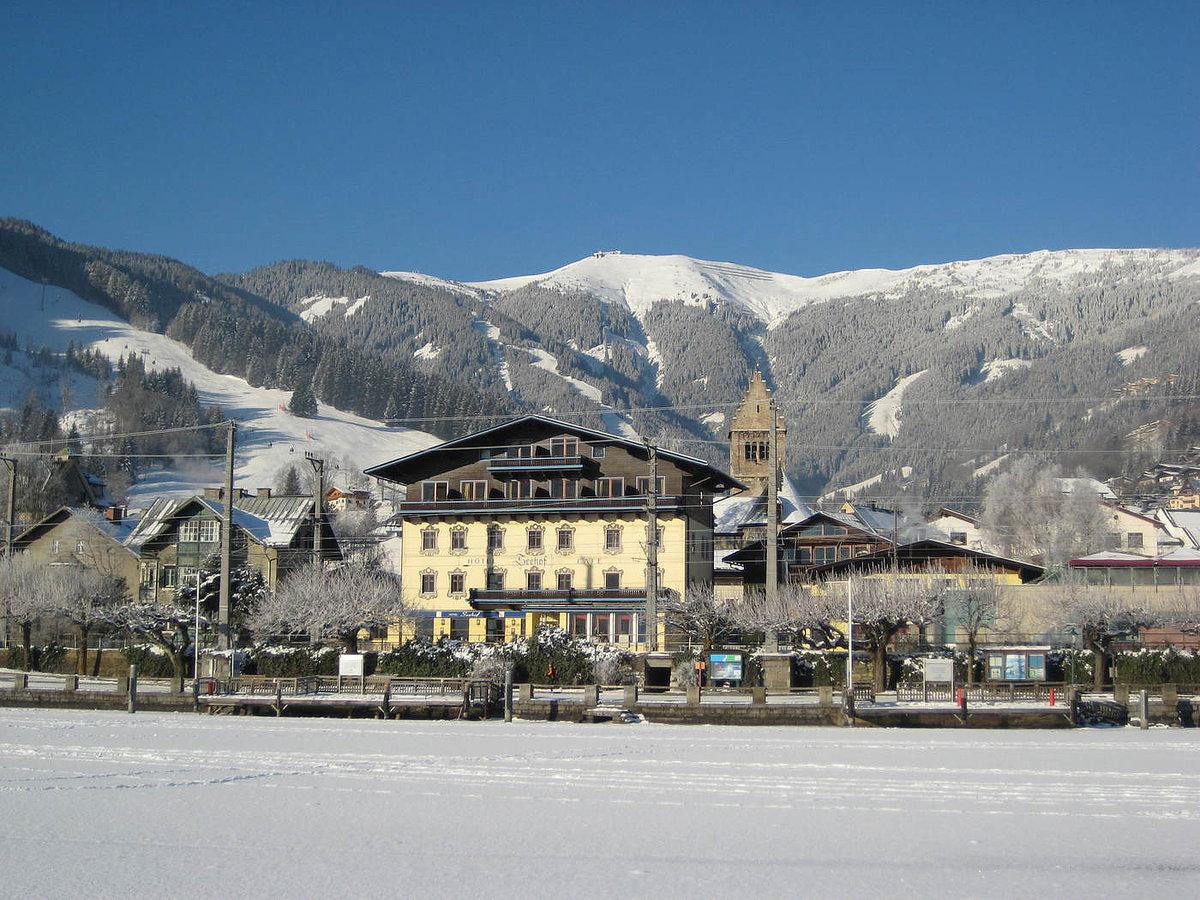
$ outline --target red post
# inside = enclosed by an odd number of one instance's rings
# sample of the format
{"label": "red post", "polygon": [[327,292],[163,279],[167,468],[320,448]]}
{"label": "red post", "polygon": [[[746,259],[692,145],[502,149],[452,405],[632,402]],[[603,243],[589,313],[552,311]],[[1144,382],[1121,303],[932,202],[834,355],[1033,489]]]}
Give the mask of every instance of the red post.
{"label": "red post", "polygon": [[1056,691],[1052,686],[1049,690],[1049,706],[1056,706]]}
{"label": "red post", "polygon": [[963,707],[965,698],[965,693],[964,689],[960,687],[956,691],[956,705]]}

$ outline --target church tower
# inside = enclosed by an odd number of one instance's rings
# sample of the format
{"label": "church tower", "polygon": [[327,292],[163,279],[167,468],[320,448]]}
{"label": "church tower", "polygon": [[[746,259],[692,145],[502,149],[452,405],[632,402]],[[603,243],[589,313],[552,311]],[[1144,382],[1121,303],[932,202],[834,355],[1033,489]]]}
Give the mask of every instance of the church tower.
{"label": "church tower", "polygon": [[[773,466],[770,456],[770,433],[775,401],[763,378],[761,370],[755,369],[742,402],[732,419],[728,435],[730,443],[729,471],[737,479],[748,485],[751,493],[765,495]],[[776,440],[781,472],[786,462],[786,427],[780,415],[776,421]]]}

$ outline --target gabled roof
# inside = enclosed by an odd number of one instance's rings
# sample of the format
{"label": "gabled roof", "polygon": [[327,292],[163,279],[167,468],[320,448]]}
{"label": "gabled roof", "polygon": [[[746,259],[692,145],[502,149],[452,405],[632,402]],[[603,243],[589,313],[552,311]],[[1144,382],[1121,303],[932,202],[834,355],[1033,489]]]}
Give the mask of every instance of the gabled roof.
{"label": "gabled roof", "polygon": [[[765,494],[735,493],[714,502],[714,531],[718,533],[735,533],[746,526],[766,525],[767,509]],[[778,492],[780,520],[784,525],[803,520],[811,514],[812,510],[802,499],[795,485],[785,473],[782,477],[782,483]]]}
{"label": "gabled roof", "polygon": [[914,555],[926,551],[936,554],[969,558],[973,561],[1017,570],[1023,582],[1039,577],[1044,573],[1044,568],[1034,564],[976,550],[934,538],[922,538],[896,545],[895,547],[814,567],[810,572],[814,575],[833,574],[856,568],[871,568],[875,566],[890,564],[894,559],[903,563],[906,559],[927,558]]}
{"label": "gabled roof", "polygon": [[938,509],[931,518],[954,518],[975,526],[979,525],[978,519],[953,509],[943,506]]}
{"label": "gabled roof", "polygon": [[1182,533],[1183,537],[1195,548],[1200,549],[1200,510],[1183,510],[1162,508],[1157,511],[1160,521],[1169,531],[1176,530]]}
{"label": "gabled roof", "polygon": [[14,546],[20,549],[48,532],[71,517],[83,521],[108,538],[125,549],[129,550],[126,542],[135,529],[138,520],[126,518],[117,523],[108,519],[100,512],[90,507],[70,507],[64,506],[24,530],[13,539]]}
{"label": "gabled roof", "polygon": [[[234,501],[233,523],[259,544],[269,547],[286,547],[292,544],[300,527],[312,518],[313,502],[311,498],[300,496],[284,497],[245,497]],[[161,498],[154,503],[142,518],[141,522],[129,539],[130,546],[137,550],[169,531],[172,524],[179,519],[191,516],[200,508],[206,508],[219,518],[224,517],[225,507],[222,501],[195,496],[181,499]]]}
{"label": "gabled roof", "polygon": [[[485,441],[494,441],[506,432],[530,424],[539,424],[554,432],[570,434],[588,442],[602,443],[608,446],[619,446],[636,456],[648,458],[645,444],[639,441],[565,422],[541,415],[531,414],[517,418],[493,427],[442,443],[366,469],[367,475],[407,485],[398,469],[434,457],[449,450],[470,450]],[[702,459],[673,451],[657,448],[657,458],[669,461],[692,474],[708,474],[712,479],[712,491],[746,487],[728,474],[717,469]]]}

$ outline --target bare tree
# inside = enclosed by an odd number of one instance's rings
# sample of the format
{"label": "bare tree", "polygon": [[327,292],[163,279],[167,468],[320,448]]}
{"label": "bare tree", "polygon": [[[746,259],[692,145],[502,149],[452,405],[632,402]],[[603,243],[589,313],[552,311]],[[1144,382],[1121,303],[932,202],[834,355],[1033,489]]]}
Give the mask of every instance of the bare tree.
{"label": "bare tree", "polygon": [[845,645],[845,633],[841,623],[845,618],[845,606],[831,593],[809,584],[789,583],[779,586],[774,599],[770,598],[765,591],[757,590],[747,594],[743,601],[733,606],[732,617],[744,630],[760,632],[773,631],[781,637],[790,637],[793,644],[806,644],[817,649],[830,649]]}
{"label": "bare tree", "polygon": [[684,635],[693,643],[699,643],[703,653],[735,636],[740,630],[733,601],[717,596],[711,584],[692,583],[682,595],[673,592],[659,603],[659,611],[663,614],[668,629]]}
{"label": "bare tree", "polygon": [[134,599],[111,608],[105,617],[109,625],[126,630],[132,635],[147,639],[164,651],[170,661],[174,676],[185,677],[186,662],[192,645],[191,629],[194,622],[194,612],[188,608],[163,601],[146,601]]}
{"label": "bare tree", "polygon": [[847,605],[846,590],[852,591],[853,609],[853,624],[857,626],[863,647],[872,657],[876,692],[887,689],[887,649],[894,638],[907,627],[925,625],[942,610],[945,589],[944,578],[906,577],[893,570],[868,576],[858,575],[839,585],[827,584],[827,588],[838,597],[844,610]]}
{"label": "bare tree", "polygon": [[79,641],[76,663],[77,674],[88,674],[88,642],[91,631],[96,627],[109,621],[112,611],[126,600],[128,595],[126,584],[123,579],[85,566],[62,566],[51,569],[54,592],[57,599],[56,613],[71,622],[77,630]]}
{"label": "bare tree", "polygon": [[356,652],[359,630],[386,626],[403,620],[407,609],[396,578],[378,569],[358,562],[349,562],[330,569],[318,562],[312,562],[290,574],[276,590],[263,596],[250,612],[247,623],[260,638],[278,634],[305,632],[315,641],[339,641],[347,652]]}
{"label": "bare tree", "polygon": [[1007,611],[1008,588],[986,569],[973,566],[961,573],[962,581],[948,588],[945,595],[945,612],[966,635],[968,663],[967,668],[967,684],[972,685],[975,680],[975,657],[980,633],[986,628],[1003,628]]}
{"label": "bare tree", "polygon": [[1061,628],[1078,630],[1083,648],[1092,650],[1094,659],[1093,687],[1098,691],[1103,689],[1114,657],[1113,644],[1120,638],[1136,635],[1140,629],[1162,623],[1166,617],[1162,611],[1156,613],[1148,608],[1144,601],[1128,587],[1087,584],[1077,578],[1069,578],[1061,585],[1061,590],[1053,601],[1055,615]]}
{"label": "bare tree", "polygon": [[44,566],[25,554],[16,554],[0,560],[0,596],[3,600],[6,614],[10,622],[20,627],[23,651],[23,668],[28,671],[32,663],[32,630],[41,619],[54,614],[56,607],[53,585]]}

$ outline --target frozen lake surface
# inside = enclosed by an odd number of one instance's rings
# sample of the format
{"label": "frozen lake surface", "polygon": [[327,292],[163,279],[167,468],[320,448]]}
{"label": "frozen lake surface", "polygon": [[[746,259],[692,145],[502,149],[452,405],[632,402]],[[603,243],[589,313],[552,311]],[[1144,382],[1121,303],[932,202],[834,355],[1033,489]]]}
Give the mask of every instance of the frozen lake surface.
{"label": "frozen lake surface", "polygon": [[0,896],[473,896],[787,896],[878,891],[884,895],[1029,897],[1056,894],[1198,896],[1200,884],[1200,730],[977,731],[352,721],[0,709],[0,801],[7,829],[0,845]]}

